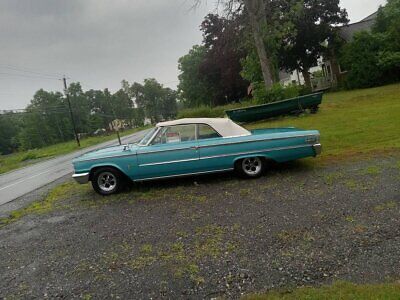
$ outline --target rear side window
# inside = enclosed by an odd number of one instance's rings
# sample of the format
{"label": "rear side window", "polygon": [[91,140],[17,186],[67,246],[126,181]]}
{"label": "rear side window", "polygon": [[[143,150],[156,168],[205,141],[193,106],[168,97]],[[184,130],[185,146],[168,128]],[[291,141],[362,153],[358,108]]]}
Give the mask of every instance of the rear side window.
{"label": "rear side window", "polygon": [[198,139],[201,140],[206,139],[217,138],[221,137],[221,135],[208,125],[203,124],[199,124],[198,127]]}

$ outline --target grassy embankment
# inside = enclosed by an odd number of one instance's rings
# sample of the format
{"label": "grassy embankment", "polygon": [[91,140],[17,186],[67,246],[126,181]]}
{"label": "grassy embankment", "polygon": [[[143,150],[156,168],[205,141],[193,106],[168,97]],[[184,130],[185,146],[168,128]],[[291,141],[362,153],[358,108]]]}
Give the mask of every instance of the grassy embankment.
{"label": "grassy embankment", "polygon": [[400,84],[396,84],[377,88],[331,93],[326,94],[318,114],[314,115],[307,114],[300,117],[288,117],[272,121],[255,123],[247,126],[250,129],[265,127],[272,127],[293,126],[305,129],[318,129],[321,133],[321,141],[324,147],[324,154],[323,158],[336,157],[346,157],[356,155],[366,155],[378,152],[385,152],[400,149]]}
{"label": "grassy embankment", "polygon": [[[321,133],[321,138],[324,148],[322,159],[332,158],[349,157],[356,155],[368,155],[372,153],[393,151],[400,149],[400,83],[377,88],[329,93],[325,95],[319,113],[315,115],[305,114],[299,117],[291,116],[244,125],[249,129],[269,127],[278,127],[293,126],[305,129],[318,129]],[[34,163],[44,158],[48,158],[63,154],[69,153],[78,149],[74,141],[58,144],[43,148],[0,157],[0,174],[15,169]],[[202,108],[182,111],[178,117],[222,117],[226,109],[240,107],[240,103],[223,107],[211,108]],[[82,140],[82,147],[88,147],[108,140],[115,139],[115,135],[100,137],[93,137]],[[136,130],[123,132],[128,135]],[[249,105],[248,102],[242,105]]]}
{"label": "grassy embankment", "polygon": [[344,282],[336,283],[330,286],[324,286],[317,288],[306,287],[304,288],[295,289],[289,292],[273,292],[245,297],[246,300],[290,300],[294,299],[299,300],[327,299],[338,300],[347,300],[345,299],[358,300],[399,299],[400,289],[400,283],[392,283],[369,285],[360,285]]}
{"label": "grassy embankment", "polygon": [[[69,141],[70,142],[61,143],[38,149],[31,150],[18,152],[13,154],[0,156],[0,174],[16,169],[41,161],[41,160],[51,158],[56,156],[70,153],[74,151],[112,140],[117,140],[116,133],[111,135],[92,137],[85,138],[81,140],[81,148],[78,147],[75,140]],[[125,136],[141,130],[146,128],[136,128],[121,132],[121,136]]]}
{"label": "grassy embankment", "polygon": [[[379,152],[386,152],[400,149],[400,83],[376,88],[330,93],[325,94],[320,110],[317,115],[304,114],[299,117],[291,116],[249,124],[245,124],[245,128],[252,129],[274,127],[289,127],[293,126],[305,129],[318,129],[321,133],[321,139],[324,149],[323,159],[331,158],[350,157],[357,155],[367,155]],[[181,111],[181,117],[187,117],[202,114],[203,117],[212,116],[224,116],[224,109],[230,109],[236,105],[230,105],[226,107],[218,107],[214,109],[200,108],[199,111],[193,110]]]}

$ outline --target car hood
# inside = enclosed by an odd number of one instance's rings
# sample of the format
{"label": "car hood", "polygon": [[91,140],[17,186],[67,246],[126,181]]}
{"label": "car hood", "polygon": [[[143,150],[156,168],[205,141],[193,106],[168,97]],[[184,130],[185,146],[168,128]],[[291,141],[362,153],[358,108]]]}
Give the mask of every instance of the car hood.
{"label": "car hood", "polygon": [[88,152],[74,159],[73,162],[77,162],[86,160],[91,159],[96,159],[107,158],[117,156],[126,155],[130,154],[135,153],[138,146],[133,144],[128,144],[130,145],[123,145],[113,146],[96,150]]}

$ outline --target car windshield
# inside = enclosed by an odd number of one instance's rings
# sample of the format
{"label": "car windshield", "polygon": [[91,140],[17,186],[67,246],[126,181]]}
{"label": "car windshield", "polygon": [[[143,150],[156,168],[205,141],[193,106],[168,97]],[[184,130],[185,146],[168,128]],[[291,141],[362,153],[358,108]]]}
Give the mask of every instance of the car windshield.
{"label": "car windshield", "polygon": [[143,146],[147,144],[155,132],[155,131],[159,128],[155,127],[151,129],[143,138],[138,144],[139,145]]}

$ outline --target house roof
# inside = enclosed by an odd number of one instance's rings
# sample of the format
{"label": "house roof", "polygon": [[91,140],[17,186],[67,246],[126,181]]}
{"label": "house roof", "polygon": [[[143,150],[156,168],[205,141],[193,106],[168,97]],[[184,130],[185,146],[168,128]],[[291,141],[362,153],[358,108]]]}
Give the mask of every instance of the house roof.
{"label": "house roof", "polygon": [[378,11],[377,11],[372,14],[361,20],[363,21],[376,20],[376,19],[378,15]]}
{"label": "house roof", "polygon": [[353,40],[354,35],[356,32],[365,31],[370,31],[376,20],[378,13],[379,12],[375,12],[362,20],[358,22],[347,25],[341,27],[339,33],[340,37],[344,39],[345,41],[350,42]]}
{"label": "house roof", "polygon": [[197,124],[204,124],[208,125],[213,128],[223,137],[247,136],[252,134],[249,131],[240,126],[229,119],[221,118],[188,118],[172,121],[162,122],[157,124],[157,127],[161,127],[178,125]]}

